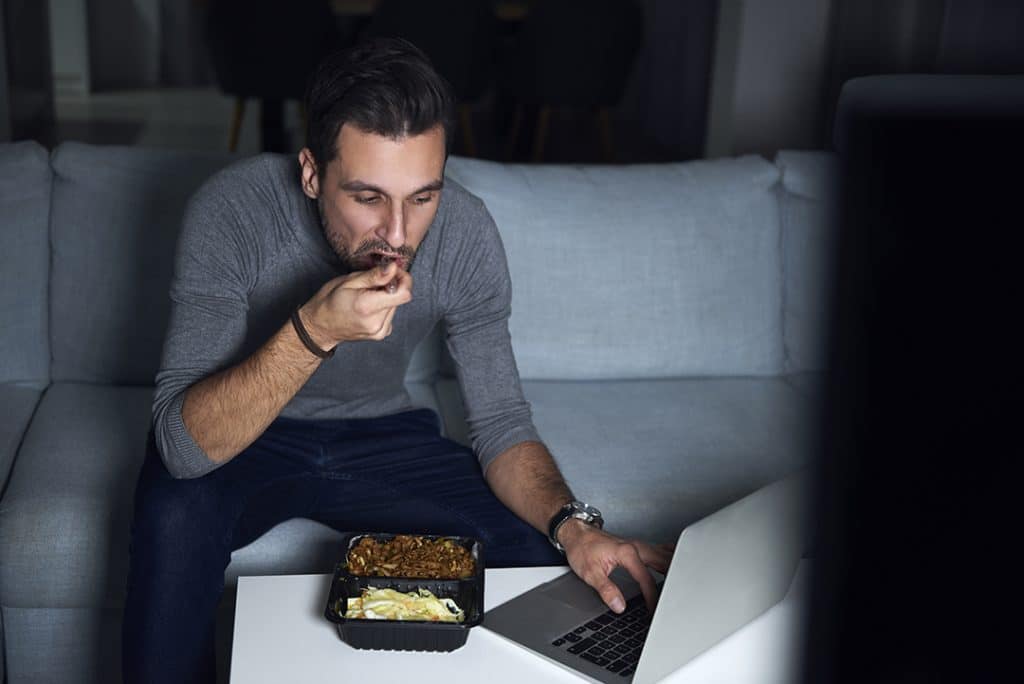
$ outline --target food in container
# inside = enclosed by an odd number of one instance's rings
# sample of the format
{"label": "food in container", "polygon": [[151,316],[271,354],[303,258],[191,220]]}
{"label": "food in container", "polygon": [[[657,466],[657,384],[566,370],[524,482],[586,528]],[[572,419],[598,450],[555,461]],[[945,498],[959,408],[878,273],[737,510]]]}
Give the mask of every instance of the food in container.
{"label": "food in container", "polygon": [[437,537],[417,535],[395,535],[389,539],[379,541],[374,535],[364,535],[349,550],[347,556],[348,572],[357,576],[407,577],[413,578],[456,579],[471,577],[475,572],[475,561],[469,548],[450,537]]}
{"label": "food in container", "polygon": [[378,589],[374,587],[368,587],[363,590],[361,596],[347,599],[346,619],[424,620],[446,622],[463,622],[465,618],[464,611],[450,598],[439,599],[426,589],[419,589],[414,592],[400,592],[393,589]]}
{"label": "food in container", "polygon": [[[341,639],[354,648],[367,649],[429,651],[452,651],[465,644],[470,628],[481,623],[483,618],[484,562],[482,544],[474,538],[436,535],[399,535],[387,533],[354,534],[347,540],[345,557],[336,567],[324,616],[336,624]],[[367,591],[391,590],[398,594],[411,594],[425,598],[421,592],[427,591],[445,607],[452,604],[462,612],[462,620],[453,622],[433,619],[394,619],[368,616],[350,617],[348,611],[351,599],[363,599],[366,595],[385,596]],[[392,574],[359,574],[364,566],[356,558],[364,558],[365,567],[378,563],[380,573],[410,572],[424,574],[431,572],[449,577],[405,577]],[[402,560],[392,553],[400,547],[413,552],[413,560]],[[439,555],[419,557],[417,549],[434,549]],[[453,570],[450,557],[447,566],[440,558],[449,556],[460,559]],[[361,545],[364,551],[371,548],[377,551],[371,556],[361,552],[351,553]],[[471,575],[458,577],[452,575],[465,575],[467,568],[471,568]],[[388,545],[400,537],[398,543]],[[394,594],[386,594],[396,601]]]}

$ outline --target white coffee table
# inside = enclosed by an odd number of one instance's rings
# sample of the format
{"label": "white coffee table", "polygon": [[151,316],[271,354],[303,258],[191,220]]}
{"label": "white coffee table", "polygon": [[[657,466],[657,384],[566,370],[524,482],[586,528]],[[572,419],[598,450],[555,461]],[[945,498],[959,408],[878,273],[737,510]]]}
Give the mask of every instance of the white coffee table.
{"label": "white coffee table", "polygon": [[[581,678],[528,652],[483,627],[471,628],[466,645],[451,653],[366,651],[352,648],[340,640],[335,626],[323,617],[331,580],[331,575],[245,576],[238,579],[230,684],[292,683],[413,681],[420,684],[468,681],[466,675],[486,680],[487,684],[520,684],[524,681],[578,683]],[[785,600],[666,679],[674,684],[694,682],[759,682],[789,682],[796,679],[794,667],[803,597],[806,591],[808,568],[803,563]],[[486,569],[485,590],[485,611],[537,585],[566,572],[565,567]]]}

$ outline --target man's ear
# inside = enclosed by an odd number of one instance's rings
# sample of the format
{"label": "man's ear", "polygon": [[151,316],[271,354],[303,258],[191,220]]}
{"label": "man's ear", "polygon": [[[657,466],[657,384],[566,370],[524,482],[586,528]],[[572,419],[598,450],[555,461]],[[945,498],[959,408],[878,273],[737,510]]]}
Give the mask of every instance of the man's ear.
{"label": "man's ear", "polygon": [[301,184],[303,192],[311,199],[317,199],[320,193],[319,184],[318,168],[315,160],[309,148],[303,148],[299,154],[299,160],[301,168]]}

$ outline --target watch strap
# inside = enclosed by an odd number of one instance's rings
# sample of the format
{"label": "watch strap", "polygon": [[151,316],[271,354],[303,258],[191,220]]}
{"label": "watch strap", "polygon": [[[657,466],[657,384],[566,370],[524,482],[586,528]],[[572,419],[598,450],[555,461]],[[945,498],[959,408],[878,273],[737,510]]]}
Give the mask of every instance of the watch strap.
{"label": "watch strap", "polygon": [[[578,519],[585,523],[601,529],[603,525],[603,519],[598,511],[579,501],[573,501],[566,504],[551,518],[548,528],[548,534],[549,540],[556,549],[564,553],[564,548],[558,540],[557,535],[562,525],[571,519]],[[589,514],[584,510],[590,507],[596,515]]]}

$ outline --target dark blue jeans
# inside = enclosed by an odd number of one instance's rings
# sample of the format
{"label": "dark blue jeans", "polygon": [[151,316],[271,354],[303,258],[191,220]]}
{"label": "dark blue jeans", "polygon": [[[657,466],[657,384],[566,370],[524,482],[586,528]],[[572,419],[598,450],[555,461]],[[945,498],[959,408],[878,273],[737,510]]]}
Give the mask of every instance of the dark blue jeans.
{"label": "dark blue jeans", "polygon": [[214,682],[214,618],[231,552],[252,542],[276,524],[298,516],[320,521],[342,531],[373,531],[472,536],[482,540],[487,567],[563,564],[565,560],[541,534],[522,521],[493,496],[471,451],[440,436],[438,418],[431,410],[418,410],[375,419],[316,421],[277,419],[255,443],[224,466],[200,478],[179,481],[168,475],[151,437],[137,487],[130,545],[130,567],[123,627],[123,673],[125,682]]}

